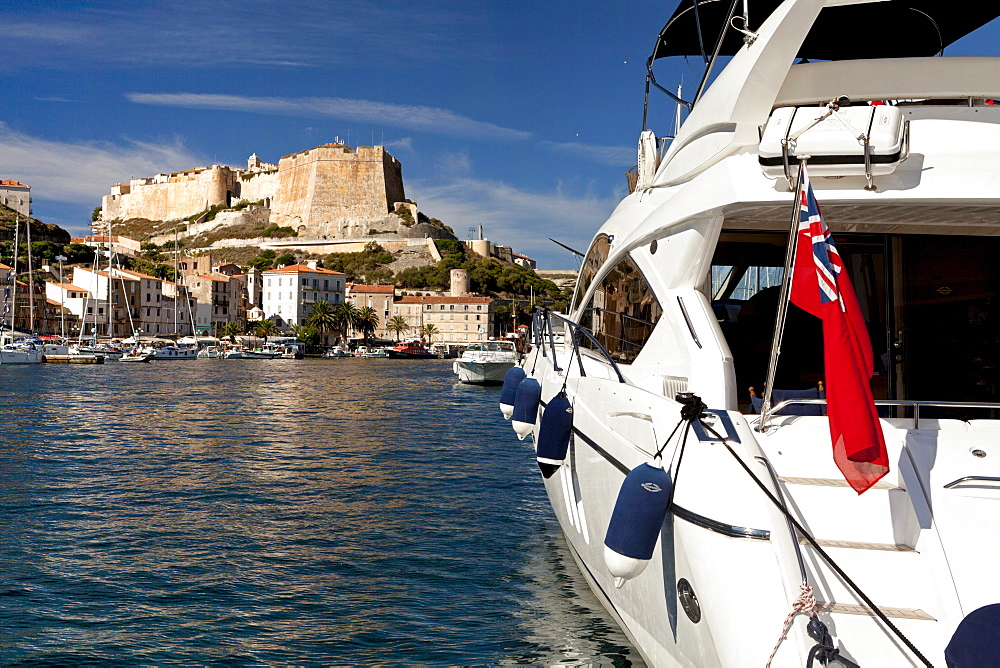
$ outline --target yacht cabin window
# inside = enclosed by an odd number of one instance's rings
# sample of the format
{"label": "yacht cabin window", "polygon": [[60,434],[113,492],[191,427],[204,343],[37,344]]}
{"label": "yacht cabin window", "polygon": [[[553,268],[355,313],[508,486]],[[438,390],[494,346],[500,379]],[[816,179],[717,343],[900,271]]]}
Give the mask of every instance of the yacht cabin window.
{"label": "yacht cabin window", "polygon": [[[635,359],[649,338],[662,313],[662,309],[647,281],[631,258],[626,258],[605,275],[581,317],[581,324],[588,329],[618,363],[629,364]],[[594,347],[589,339],[581,338],[581,346],[590,348]]]}
{"label": "yacht cabin window", "polygon": [[601,234],[594,239],[581,266],[573,302],[573,311],[586,294],[595,276],[607,259],[611,246],[610,240],[607,235]]}

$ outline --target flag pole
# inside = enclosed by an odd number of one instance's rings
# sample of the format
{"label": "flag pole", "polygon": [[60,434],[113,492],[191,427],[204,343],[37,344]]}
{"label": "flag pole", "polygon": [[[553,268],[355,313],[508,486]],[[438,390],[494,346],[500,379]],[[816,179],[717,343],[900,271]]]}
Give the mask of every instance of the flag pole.
{"label": "flag pole", "polygon": [[778,302],[778,309],[771,349],[762,405],[760,431],[766,431],[768,421],[770,417],[772,389],[782,342],[790,298],[791,283],[796,251],[798,243],[798,230],[801,213],[801,197],[802,175],[807,163],[809,156],[800,156],[799,168],[794,189],[793,206],[781,288],[781,295]]}

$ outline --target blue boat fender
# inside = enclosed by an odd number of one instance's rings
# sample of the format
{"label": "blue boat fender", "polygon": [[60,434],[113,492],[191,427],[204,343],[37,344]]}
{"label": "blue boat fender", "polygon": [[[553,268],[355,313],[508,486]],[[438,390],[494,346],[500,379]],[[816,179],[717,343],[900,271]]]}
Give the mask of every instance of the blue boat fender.
{"label": "blue boat fender", "polygon": [[536,457],[538,465],[544,478],[550,478],[565,461],[572,429],[573,419],[573,408],[565,392],[561,392],[548,403],[543,413],[539,427],[538,438],[536,445]]}
{"label": "blue boat fender", "polygon": [[537,414],[541,396],[541,386],[535,378],[526,378],[517,386],[512,417],[512,426],[519,439],[523,440],[533,429],[537,420]]}
{"label": "blue boat fender", "polygon": [[511,419],[514,408],[514,402],[517,388],[521,382],[525,379],[526,375],[525,371],[520,366],[515,366],[508,370],[505,376],[500,396],[500,409],[502,414],[505,419]]}
{"label": "blue boat fender", "polygon": [[621,486],[606,534],[604,556],[606,565],[614,578],[616,587],[621,587],[626,580],[636,577],[643,571],[651,559],[667,513],[672,483],[669,474],[658,462],[645,463],[633,469],[626,477]]}
{"label": "blue boat fender", "polygon": [[990,604],[975,610],[967,615],[959,624],[945,650],[945,657],[948,668],[981,668],[997,664],[997,658],[1000,653],[1000,604]]}

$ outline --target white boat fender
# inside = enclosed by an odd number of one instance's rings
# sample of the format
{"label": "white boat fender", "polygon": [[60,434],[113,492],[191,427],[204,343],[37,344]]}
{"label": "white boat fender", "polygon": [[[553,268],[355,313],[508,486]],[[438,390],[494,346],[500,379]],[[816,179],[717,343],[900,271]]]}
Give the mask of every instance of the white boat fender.
{"label": "white boat fender", "polygon": [[541,396],[541,386],[535,378],[525,378],[517,387],[515,395],[512,417],[512,426],[519,439],[523,440],[533,429],[537,420],[537,414]]}
{"label": "white boat fender", "polygon": [[544,411],[539,425],[538,440],[536,446],[536,457],[538,465],[545,479],[551,477],[565,461],[572,429],[573,417],[573,408],[565,392],[562,391],[550,400]]}
{"label": "white boat fender", "polygon": [[508,370],[505,376],[500,396],[500,409],[502,414],[505,419],[511,419],[514,408],[514,402],[517,388],[521,382],[525,379],[526,374],[522,368],[517,365]]}
{"label": "white boat fender", "polygon": [[622,483],[606,533],[604,555],[606,565],[615,579],[615,587],[621,587],[626,580],[636,577],[644,570],[652,556],[666,516],[670,499],[671,479],[657,459],[654,463],[645,463],[633,469]]}

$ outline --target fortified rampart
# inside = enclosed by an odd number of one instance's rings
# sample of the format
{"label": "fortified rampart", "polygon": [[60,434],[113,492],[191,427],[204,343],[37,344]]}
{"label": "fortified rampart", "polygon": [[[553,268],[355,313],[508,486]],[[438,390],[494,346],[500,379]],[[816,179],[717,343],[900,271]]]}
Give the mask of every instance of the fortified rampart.
{"label": "fortified rampart", "polygon": [[350,238],[377,233],[395,233],[406,231],[402,218],[390,215],[398,202],[415,217],[415,206],[405,201],[400,163],[380,146],[352,148],[337,142],[285,156],[275,165],[261,162],[255,154],[249,157],[247,169],[216,165],[146,178],[132,179],[128,185],[113,185],[111,194],[103,197],[101,219],[94,227],[96,231],[106,230],[107,221],[137,219],[156,221],[174,221],[190,217],[214,206],[231,206],[241,201],[260,202],[269,213],[268,225],[293,228],[300,236]]}
{"label": "fortified rampart", "polygon": [[213,165],[171,174],[162,174],[147,178],[133,178],[128,185],[118,184],[112,187],[112,193],[102,198],[102,217],[103,221],[135,218],[145,218],[151,220],[177,220],[196,214],[212,206],[221,205],[228,206],[239,197],[239,171],[226,166]]}
{"label": "fortified rampart", "polygon": [[354,149],[342,144],[327,144],[306,151],[282,157],[278,164],[278,187],[271,205],[273,225],[294,227],[299,232],[307,231],[311,234],[343,236],[344,230],[335,226],[337,222],[346,219],[363,219],[382,218],[393,210],[393,203],[405,200],[400,163],[381,147],[360,147]]}

